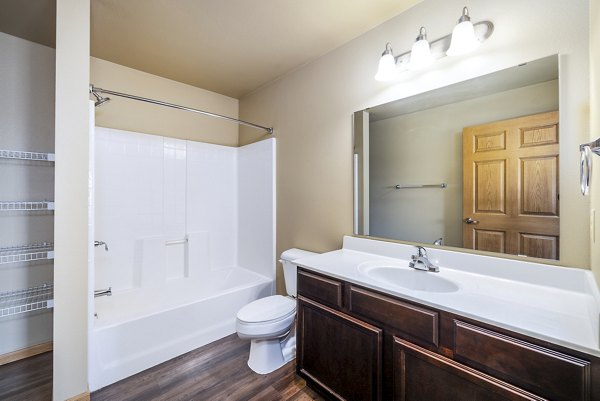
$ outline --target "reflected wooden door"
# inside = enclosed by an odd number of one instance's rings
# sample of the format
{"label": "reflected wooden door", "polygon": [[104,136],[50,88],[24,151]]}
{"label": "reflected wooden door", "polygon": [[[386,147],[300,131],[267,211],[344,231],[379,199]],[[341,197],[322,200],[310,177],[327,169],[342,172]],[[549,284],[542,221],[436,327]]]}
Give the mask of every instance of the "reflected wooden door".
{"label": "reflected wooden door", "polygon": [[550,112],[463,128],[463,244],[465,248],[551,259],[559,259],[559,135],[558,112]]}

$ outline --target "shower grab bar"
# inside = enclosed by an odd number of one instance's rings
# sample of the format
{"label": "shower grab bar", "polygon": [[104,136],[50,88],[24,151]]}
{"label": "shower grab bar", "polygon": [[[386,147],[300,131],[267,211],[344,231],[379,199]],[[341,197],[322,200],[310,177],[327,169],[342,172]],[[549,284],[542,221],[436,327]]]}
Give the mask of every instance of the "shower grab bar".
{"label": "shower grab bar", "polygon": [[188,242],[188,238],[186,236],[186,238],[175,240],[170,240],[165,242],[166,247],[167,246],[174,245],[185,244]]}

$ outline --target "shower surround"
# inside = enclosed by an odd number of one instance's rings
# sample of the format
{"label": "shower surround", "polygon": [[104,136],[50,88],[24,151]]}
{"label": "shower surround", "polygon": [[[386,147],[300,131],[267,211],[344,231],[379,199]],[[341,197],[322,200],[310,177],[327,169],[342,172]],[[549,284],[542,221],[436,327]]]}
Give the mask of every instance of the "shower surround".
{"label": "shower surround", "polygon": [[108,243],[108,252],[99,246],[95,251],[95,289],[112,288],[113,296],[96,298],[94,304],[94,320],[90,335],[89,382],[93,391],[162,362],[235,332],[235,318],[238,309],[252,300],[273,294],[275,274],[275,138],[236,148],[97,127],[95,133],[95,239]]}

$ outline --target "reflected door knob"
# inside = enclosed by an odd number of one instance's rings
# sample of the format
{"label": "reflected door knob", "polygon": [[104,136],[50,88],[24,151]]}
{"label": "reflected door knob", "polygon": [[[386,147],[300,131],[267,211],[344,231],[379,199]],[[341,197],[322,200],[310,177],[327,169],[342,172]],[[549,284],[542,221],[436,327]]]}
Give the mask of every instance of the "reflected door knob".
{"label": "reflected door knob", "polygon": [[473,220],[470,216],[463,221],[467,224],[477,224],[480,222],[477,220]]}

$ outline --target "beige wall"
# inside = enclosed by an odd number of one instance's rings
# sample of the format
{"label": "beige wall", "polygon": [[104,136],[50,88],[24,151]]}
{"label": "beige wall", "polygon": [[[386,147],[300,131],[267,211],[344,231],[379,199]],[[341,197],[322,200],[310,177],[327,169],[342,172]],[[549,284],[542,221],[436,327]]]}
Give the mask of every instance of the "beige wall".
{"label": "beige wall", "polygon": [[[238,125],[230,122],[179,110],[108,95],[112,100],[96,109],[96,126],[133,131],[231,146],[238,146]],[[102,88],[199,109],[235,118],[238,118],[238,100],[233,98],[154,75],[96,58],[92,57],[90,67],[91,83]]]}
{"label": "beige wall", "polygon": [[[340,247],[343,234],[352,234],[352,113],[365,108],[557,53],[561,54],[561,129],[566,134],[562,139],[563,163],[570,166],[561,177],[561,205],[569,205],[568,211],[561,216],[567,230],[576,234],[562,240],[578,256],[575,266],[589,267],[588,213],[590,201],[578,195],[578,144],[588,138],[588,117],[585,111],[589,103],[588,76],[588,1],[537,0],[473,1],[469,5],[473,20],[491,19],[497,27],[493,35],[476,53],[467,57],[445,58],[426,71],[403,74],[402,81],[395,83],[379,83],[372,79],[386,41],[390,41],[398,54],[409,49],[420,25],[426,25],[429,38],[434,39],[450,33],[464,4],[458,0],[426,0],[411,9],[313,62],[240,100],[240,114],[242,118],[273,126],[278,139],[277,176],[277,252],[296,247],[317,251],[327,251]],[[245,143],[260,139],[261,135],[241,128],[240,142]],[[283,290],[281,279],[277,289]]]}
{"label": "beige wall", "polygon": [[[590,124],[590,140],[594,140],[600,136],[600,0],[592,0],[590,4],[590,74],[591,78],[590,87]],[[591,263],[592,269],[596,277],[597,282],[600,283],[600,156],[593,156],[594,173],[592,175],[591,204],[594,220],[590,219],[593,223],[590,227],[594,229],[591,233]]]}
{"label": "beige wall", "polygon": [[88,94],[89,78],[89,50],[90,0],[57,0],[55,126],[55,197],[56,207],[55,216],[54,315],[53,392],[53,400],[61,401],[88,391],[88,303],[91,297],[91,290],[88,286],[88,267],[90,240],[88,230],[89,221],[88,206],[90,194],[89,169],[90,165],[89,106]]}
{"label": "beige wall", "polygon": [[[432,243],[442,236],[445,245],[463,248],[463,170],[462,131],[465,127],[550,111],[558,110],[558,80],[538,84],[468,100],[370,123],[370,144],[371,154],[370,179],[371,187],[370,234],[376,237],[388,238],[427,243]],[[445,183],[449,186],[444,189],[406,190],[398,191],[391,188],[396,184],[434,184]],[[561,260],[566,263],[577,259],[566,249],[561,249]]]}

